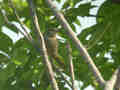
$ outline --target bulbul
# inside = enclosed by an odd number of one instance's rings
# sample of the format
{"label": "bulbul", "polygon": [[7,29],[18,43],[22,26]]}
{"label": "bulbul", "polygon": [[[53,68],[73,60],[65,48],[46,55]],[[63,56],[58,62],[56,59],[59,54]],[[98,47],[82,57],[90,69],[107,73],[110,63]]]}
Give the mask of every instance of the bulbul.
{"label": "bulbul", "polygon": [[58,53],[58,41],[56,37],[56,35],[58,31],[58,30],[54,28],[52,29],[48,29],[44,34],[44,38],[47,50],[48,56],[49,56],[53,59],[56,60],[57,64],[59,64],[59,66],[64,67],[65,66],[64,63],[63,59]]}

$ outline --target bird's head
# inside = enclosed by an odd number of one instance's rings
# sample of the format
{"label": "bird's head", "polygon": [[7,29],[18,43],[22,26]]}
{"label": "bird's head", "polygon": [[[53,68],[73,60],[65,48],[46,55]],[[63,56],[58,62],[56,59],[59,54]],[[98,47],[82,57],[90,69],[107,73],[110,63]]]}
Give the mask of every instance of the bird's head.
{"label": "bird's head", "polygon": [[56,36],[56,35],[59,30],[56,28],[52,28],[47,30],[47,35],[53,37],[51,36]]}

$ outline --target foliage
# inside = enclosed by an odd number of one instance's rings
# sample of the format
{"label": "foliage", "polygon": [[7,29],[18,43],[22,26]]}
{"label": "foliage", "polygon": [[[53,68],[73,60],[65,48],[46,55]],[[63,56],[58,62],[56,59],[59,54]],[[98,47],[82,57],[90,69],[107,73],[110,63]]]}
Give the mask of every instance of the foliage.
{"label": "foliage", "polygon": [[[44,64],[40,64],[43,62],[42,61],[40,54],[36,52],[36,51],[33,47],[25,38],[21,38],[20,40],[15,43],[12,43],[12,40],[6,35],[2,32],[2,27],[4,26],[8,27],[4,21],[3,17],[0,13],[0,50],[8,54],[8,56],[4,55],[1,52],[0,57],[0,90],[33,90],[32,84],[36,84],[34,88],[37,88],[37,90],[44,90],[41,88],[49,88],[46,90],[51,90],[51,86],[49,85],[50,81],[47,77],[49,76],[45,76],[47,79],[43,80],[43,76],[45,71]],[[97,24],[86,29],[81,32],[78,36],[78,37],[87,48],[88,46],[88,51],[97,66],[100,70],[105,79],[108,80],[111,76],[115,69],[119,66],[120,62],[120,54],[119,56],[120,48],[120,42],[119,44],[120,38],[120,24],[119,26],[120,15],[119,8],[120,10],[120,5],[112,2],[113,1],[107,0],[99,9],[99,10],[96,16]],[[66,0],[63,5],[61,9],[61,11],[64,15],[74,31],[76,31],[76,28],[74,24],[75,23],[80,26],[80,22],[78,18],[78,16],[90,16],[89,11],[91,8],[96,7],[91,5],[91,2],[83,4],[78,5],[77,9],[75,7],[81,0]],[[88,66],[81,57],[80,54],[74,46],[74,44],[70,41],[73,50],[72,53],[73,57],[73,61],[75,68],[75,76],[76,80],[81,81],[85,84],[81,88],[83,89],[89,85],[91,84],[95,87],[100,89],[100,87],[94,81],[95,79],[89,69]],[[59,26],[59,22],[57,21],[55,17],[51,18],[51,16],[54,16],[53,12],[52,11],[47,5],[45,1],[46,0],[34,0],[34,3],[36,8],[40,26],[41,28],[41,32],[45,32],[46,29],[52,27],[57,27]],[[24,22],[28,27],[31,31],[31,34],[36,41],[36,36],[34,32],[33,26],[30,15],[29,14],[29,7],[26,1],[24,0],[13,0],[14,2],[15,7],[20,17],[25,19]],[[3,2],[0,2],[1,7],[0,8],[5,10],[10,21],[14,21],[18,22],[14,15],[13,10],[9,7],[8,0],[3,0]],[[66,51],[65,43],[58,42],[60,43],[59,48],[60,55],[64,57],[66,63],[68,63],[67,61],[68,57]],[[59,87],[63,90],[68,90],[68,88],[65,88],[64,85],[65,84],[61,78],[57,76],[57,80],[59,84]],[[68,40],[70,39],[65,35],[65,31],[61,27],[59,34],[61,36]],[[105,56],[106,52],[111,54],[112,58],[106,57]],[[14,32],[18,33],[19,31],[15,30],[13,27],[9,27]],[[86,40],[87,35],[92,35],[90,39]],[[59,3],[63,1],[61,0],[55,0]],[[43,82],[43,84],[41,87],[39,82]],[[69,71],[65,73],[69,75]]]}

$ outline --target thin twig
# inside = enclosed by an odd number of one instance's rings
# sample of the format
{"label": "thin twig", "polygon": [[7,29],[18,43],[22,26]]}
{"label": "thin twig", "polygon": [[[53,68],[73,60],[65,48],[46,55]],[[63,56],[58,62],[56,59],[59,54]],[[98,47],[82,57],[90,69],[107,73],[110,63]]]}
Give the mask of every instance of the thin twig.
{"label": "thin twig", "polygon": [[66,78],[63,74],[64,72],[61,71],[60,68],[59,68],[53,64],[53,62],[52,57],[50,60],[52,64],[53,67],[58,74],[60,74],[61,78],[72,88],[72,85],[71,84]]}
{"label": "thin twig", "polygon": [[45,45],[44,39],[42,34],[40,30],[39,23],[38,25],[38,20],[35,10],[32,0],[27,0],[28,4],[29,4],[31,13],[32,19],[34,26],[35,29],[37,33],[35,34],[40,38],[38,38],[41,46],[43,57],[44,62],[45,60],[45,64],[48,70],[50,78],[52,83],[51,82],[53,89],[54,90],[59,90],[58,87],[57,83],[55,79],[54,74],[50,61],[48,59],[47,51]]}
{"label": "thin twig", "polygon": [[60,74],[62,79],[72,88],[72,85],[71,84],[66,78],[63,74],[63,72],[61,72],[59,68],[55,67],[55,71]]}
{"label": "thin twig", "polygon": [[9,21],[7,16],[4,11],[5,10],[1,10],[1,12],[4,18],[6,24],[10,26],[14,27],[23,35],[29,40],[29,37],[22,32],[17,26]]}
{"label": "thin twig", "polygon": [[107,26],[105,28],[103,32],[98,36],[97,35],[97,39],[95,36],[96,39],[93,43],[92,45],[90,40],[90,42],[89,42],[87,46],[86,46],[88,50],[92,48],[96,45],[99,40],[100,42],[100,40],[103,36],[107,30],[109,30],[110,27],[112,23],[110,21]]}
{"label": "thin twig", "polygon": [[[41,52],[41,50],[36,44],[32,38],[33,37],[29,37],[28,34],[26,34],[19,29],[14,23],[12,23],[9,21],[7,16],[3,8],[1,11],[2,16],[4,17],[5,23],[9,26],[16,28],[25,38],[27,40],[31,43],[36,50],[36,51]],[[22,24],[21,23],[21,25],[22,25]],[[24,27],[24,26],[23,25],[23,27]]]}
{"label": "thin twig", "polygon": [[20,24],[20,25],[28,37],[30,41],[33,41],[32,37],[28,32],[26,28],[25,29],[26,25],[20,20],[19,14],[18,16],[16,9],[13,4],[12,0],[8,0],[9,2],[10,7],[12,8],[15,15]]}
{"label": "thin twig", "polygon": [[55,4],[52,3],[52,0],[46,0],[46,2],[53,11],[55,15],[60,22],[60,23],[66,31],[68,36],[70,37],[75,45],[78,49],[81,54],[86,62],[89,66],[91,70],[96,78],[97,82],[102,86],[106,85],[105,84],[105,81],[102,76],[100,72],[94,63],[92,59],[88,53],[86,49],[82,44],[73,31],[71,27],[68,23],[63,14],[58,10],[56,8]]}
{"label": "thin twig", "polygon": [[69,43],[67,43],[68,56],[70,64],[70,71],[72,79],[72,90],[76,90],[75,83],[74,68],[72,60],[72,50]]}

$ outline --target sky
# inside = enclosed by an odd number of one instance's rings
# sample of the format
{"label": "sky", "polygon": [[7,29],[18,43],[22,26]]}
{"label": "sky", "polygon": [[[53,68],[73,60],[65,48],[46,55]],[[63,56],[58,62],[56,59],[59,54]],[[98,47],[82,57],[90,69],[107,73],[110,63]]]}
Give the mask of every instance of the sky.
{"label": "sky", "polygon": [[[96,18],[92,17],[82,17],[78,16],[78,18],[80,21],[81,25],[79,26],[75,24],[74,24],[76,27],[77,32],[76,30],[77,33],[75,34],[78,34],[83,30],[86,28],[96,24]],[[16,33],[7,28],[8,27],[3,26],[2,28],[2,32],[7,35],[12,39],[13,43],[14,43],[20,39],[24,37],[20,32],[18,33]],[[97,5],[98,7],[93,8],[90,10],[90,14],[96,15],[100,5],[106,0],[97,0],[93,2],[92,5]],[[61,8],[63,4],[66,0],[62,0],[62,2],[60,3],[55,2],[53,3],[57,4],[58,7],[56,8],[60,9],[61,9]],[[80,88],[78,87],[83,85],[84,84],[80,81],[76,81],[76,87]],[[79,6],[79,5],[84,3],[87,2],[92,1],[90,0],[83,0],[83,1],[76,5],[75,7]],[[90,85],[83,90],[94,90],[94,88]],[[22,30],[19,24],[20,23],[13,22],[11,22],[15,24]],[[4,53],[5,55],[7,54],[5,53]],[[78,90],[80,90],[79,88]],[[66,86],[67,88],[67,85]]]}

